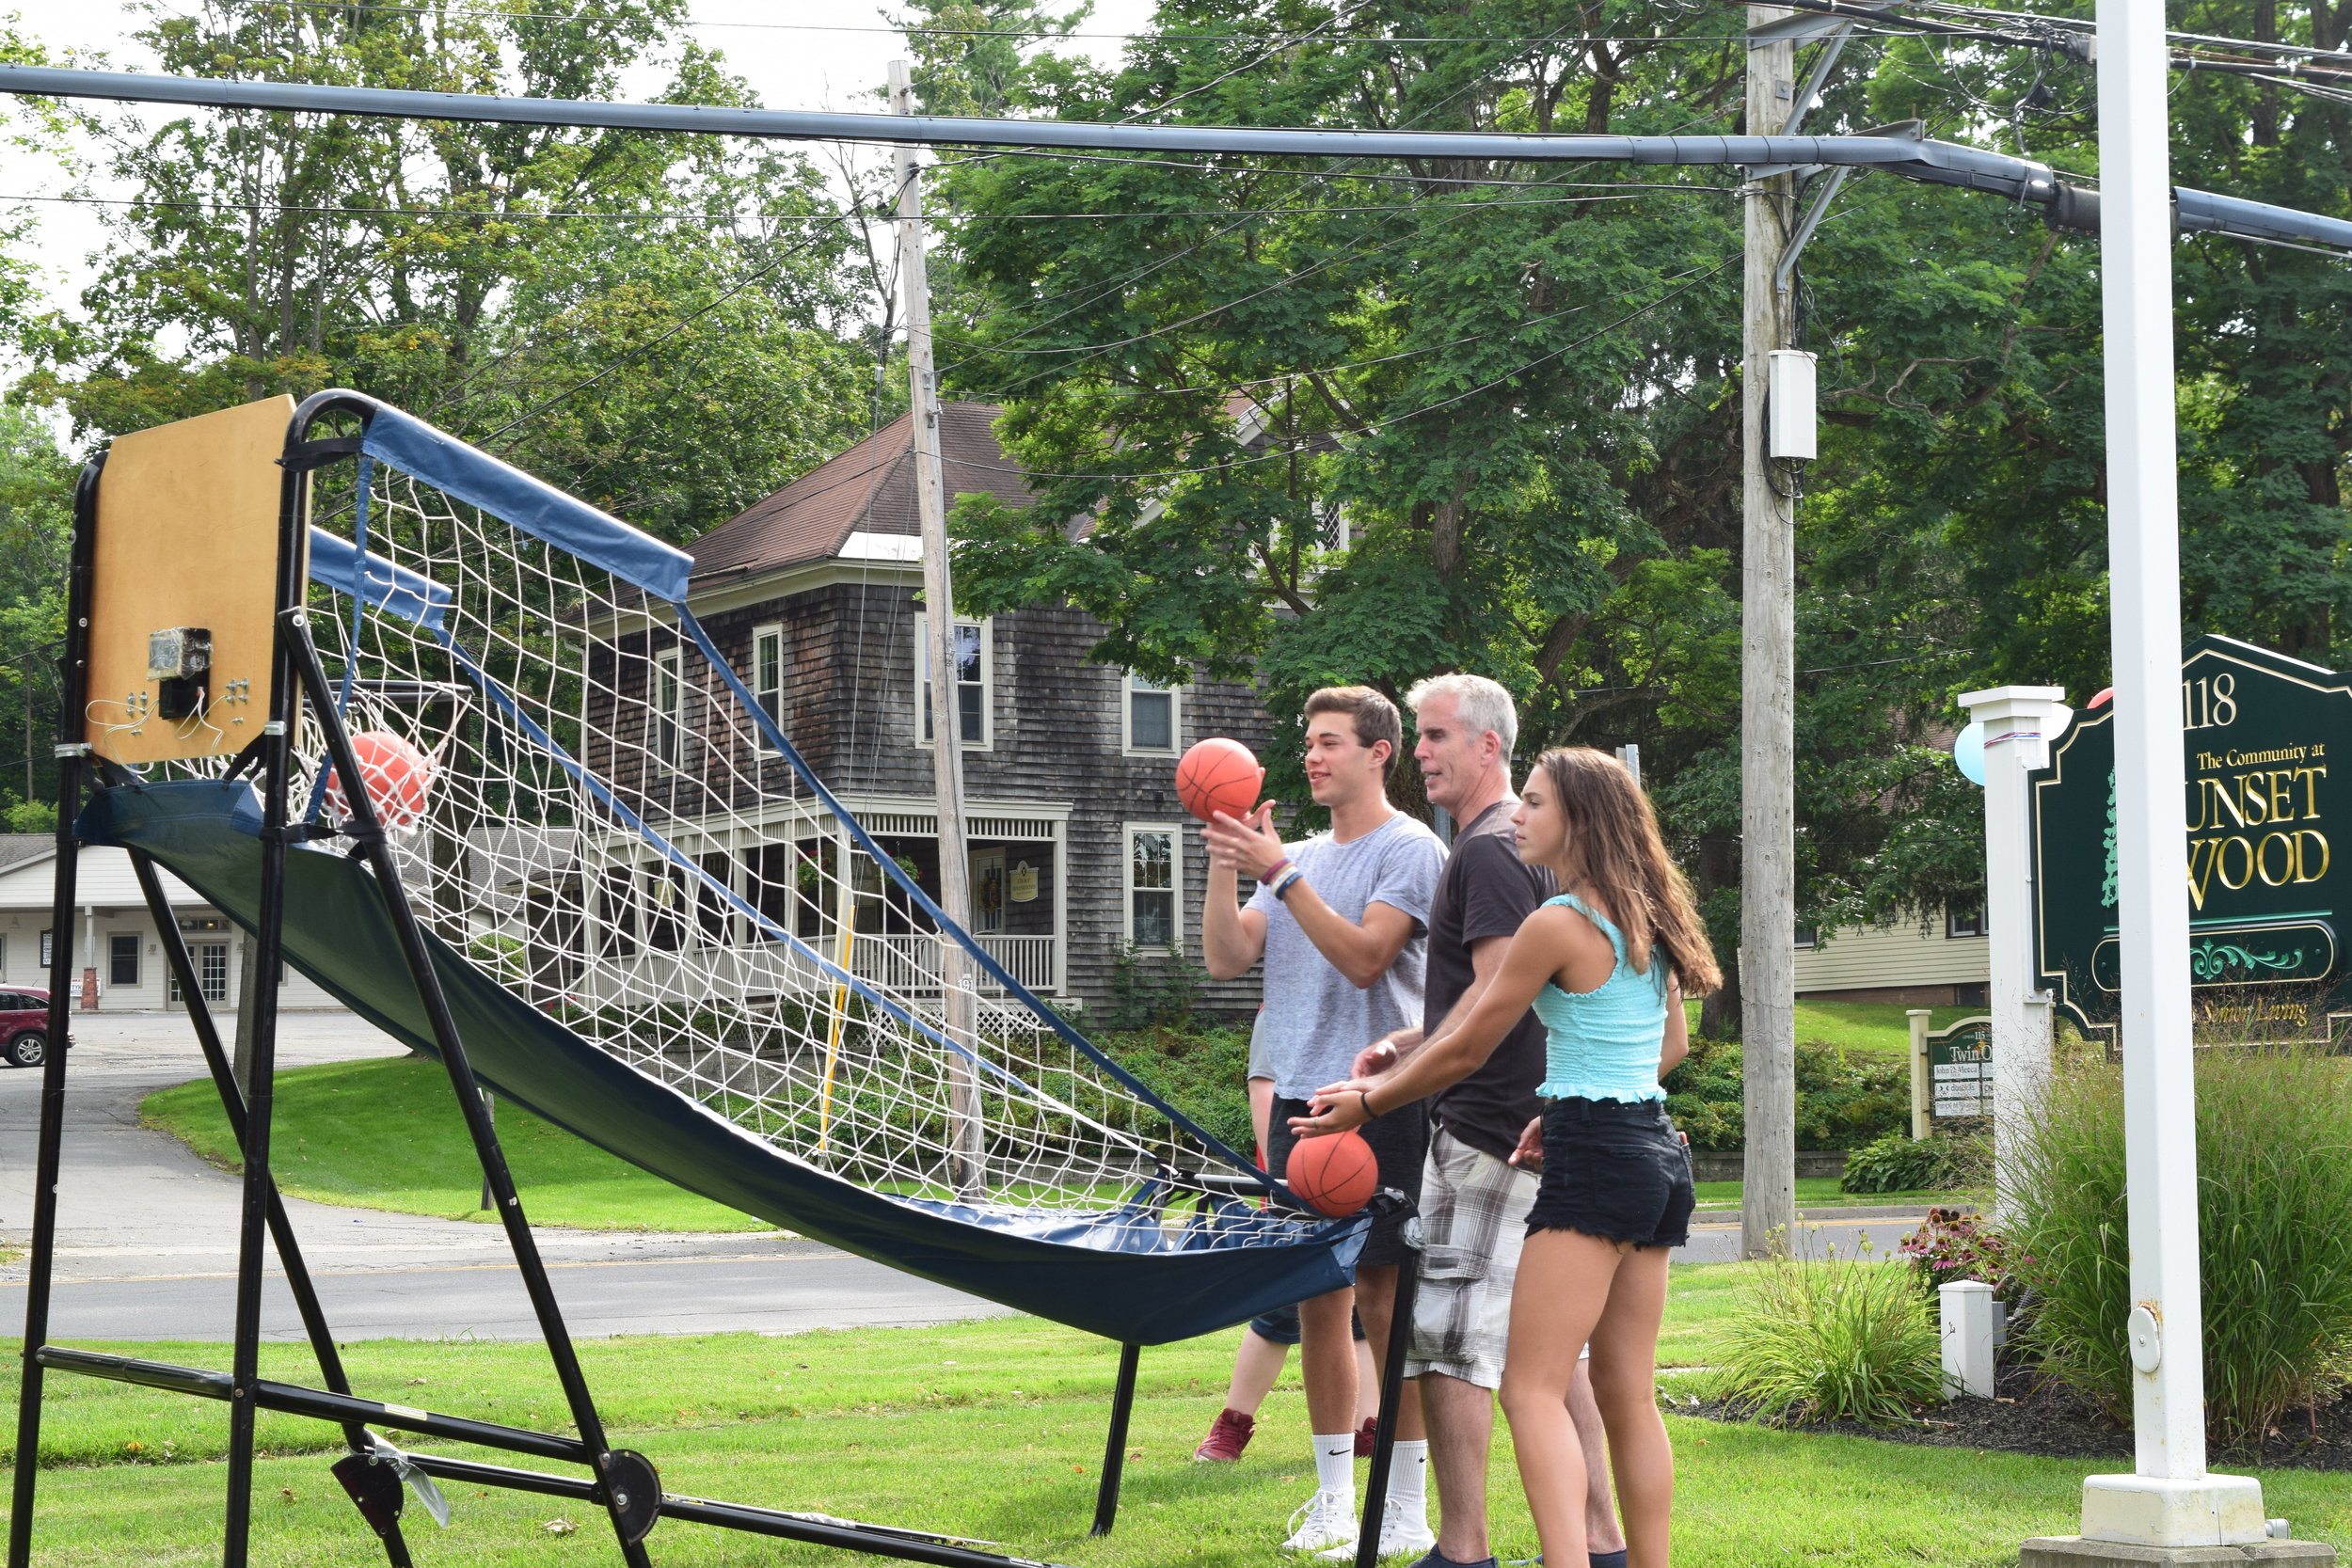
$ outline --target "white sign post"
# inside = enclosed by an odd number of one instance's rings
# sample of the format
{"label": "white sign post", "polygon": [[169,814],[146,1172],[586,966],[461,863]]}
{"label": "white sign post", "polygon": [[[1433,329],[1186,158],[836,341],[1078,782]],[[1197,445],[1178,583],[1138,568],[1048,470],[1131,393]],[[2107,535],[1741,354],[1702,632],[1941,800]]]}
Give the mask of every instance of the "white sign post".
{"label": "white sign post", "polygon": [[2032,938],[2033,869],[2030,863],[2026,771],[2048,762],[2048,741],[2061,731],[2071,714],[2061,688],[2013,686],[1964,693],[1958,703],[1983,730],[1986,887],[1985,917],[1989,950],[1996,1217],[2009,1212],[2015,1144],[2044,1091],[2050,1069],[2052,1001],[2036,982]]}
{"label": "white sign post", "polygon": [[2168,149],[2169,70],[2165,8],[2152,0],[2097,0],[2106,420],[2115,721],[2121,1052],[2124,1072],[2131,1300],[2127,1322],[2111,1326],[2128,1338],[2135,1377],[2136,1473],[2087,1479],[2081,1528],[2084,1540],[2171,1548],[2257,1544],[2267,1535],[2258,1481],[2206,1473],[2193,1069],[2182,717],[2177,693],[2181,667],[2171,198]]}

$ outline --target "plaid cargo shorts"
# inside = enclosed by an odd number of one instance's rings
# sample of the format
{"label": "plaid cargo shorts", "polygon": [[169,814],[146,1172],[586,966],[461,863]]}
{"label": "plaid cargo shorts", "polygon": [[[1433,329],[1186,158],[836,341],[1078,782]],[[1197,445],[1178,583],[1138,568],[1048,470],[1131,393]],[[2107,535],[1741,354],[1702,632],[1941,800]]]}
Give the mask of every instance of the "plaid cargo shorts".
{"label": "plaid cargo shorts", "polygon": [[1406,1377],[1435,1371],[1492,1390],[1500,1386],[1507,1345],[1512,1291],[1526,1233],[1526,1219],[1538,1193],[1539,1178],[1464,1144],[1440,1128],[1433,1137],[1425,1166],[1420,1208],[1424,1242]]}

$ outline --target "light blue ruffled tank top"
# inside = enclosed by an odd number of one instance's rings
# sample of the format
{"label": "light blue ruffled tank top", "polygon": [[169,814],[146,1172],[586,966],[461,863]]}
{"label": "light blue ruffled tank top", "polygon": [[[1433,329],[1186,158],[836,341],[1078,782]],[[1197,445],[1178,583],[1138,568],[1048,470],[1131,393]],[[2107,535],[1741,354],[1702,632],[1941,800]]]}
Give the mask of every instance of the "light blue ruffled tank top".
{"label": "light blue ruffled tank top", "polygon": [[1626,941],[1619,928],[1576,895],[1563,894],[1546,901],[1584,913],[1610,940],[1615,956],[1615,968],[1601,985],[1586,992],[1568,992],[1548,980],[1534,1002],[1534,1010],[1548,1028],[1547,1076],[1537,1092],[1546,1099],[1578,1098],[1634,1102],[1665,1099],[1658,1075],[1666,1020],[1666,965],[1661,953],[1653,946],[1649,974],[1639,973],[1629,964]]}

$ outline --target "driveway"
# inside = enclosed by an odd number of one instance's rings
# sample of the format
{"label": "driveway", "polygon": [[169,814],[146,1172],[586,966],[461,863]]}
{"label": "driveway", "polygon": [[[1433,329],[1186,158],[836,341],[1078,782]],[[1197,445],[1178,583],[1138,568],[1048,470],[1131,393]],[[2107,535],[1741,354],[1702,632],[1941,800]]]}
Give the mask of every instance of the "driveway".
{"label": "driveway", "polygon": [[[77,1017],[68,1089],[53,1334],[57,1338],[227,1339],[231,1329],[240,1183],[168,1136],[139,1126],[136,1104],[146,1094],[204,1074],[195,1041],[181,1015],[102,1014]],[[1002,1307],[782,1232],[707,1235],[536,1229],[574,1334],[761,1332],[941,1322],[1003,1313]],[[500,1227],[286,1200],[338,1337],[536,1338],[538,1334]],[[0,1069],[0,1240],[20,1246],[28,1239],[40,1072]],[[348,1013],[286,1014],[278,1056],[284,1067],[400,1054],[404,1048]],[[264,1330],[274,1339],[301,1338],[290,1293],[275,1276],[265,1294]],[[23,1321],[25,1262],[0,1267],[0,1325]]]}

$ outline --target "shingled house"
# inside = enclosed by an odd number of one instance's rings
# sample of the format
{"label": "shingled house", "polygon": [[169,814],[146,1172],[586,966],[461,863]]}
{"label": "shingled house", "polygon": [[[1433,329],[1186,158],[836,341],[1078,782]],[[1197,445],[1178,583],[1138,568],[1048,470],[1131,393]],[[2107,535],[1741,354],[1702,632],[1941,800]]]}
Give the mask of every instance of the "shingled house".
{"label": "shingled house", "polygon": [[[1248,687],[1208,681],[1167,689],[1086,657],[1103,631],[1089,614],[1063,605],[958,620],[956,669],[976,933],[1019,980],[1044,994],[1106,1004],[1122,952],[1160,964],[1197,963],[1199,919],[1207,869],[1200,836],[1175,799],[1172,775],[1181,752],[1202,736],[1229,735],[1263,751],[1271,724]],[[697,539],[690,602],[722,652],[849,809],[936,895],[940,863],[919,594],[921,568],[910,420],[903,418]],[[988,492],[1015,506],[1032,499],[1020,467],[993,438],[993,405],[957,402],[942,410],[941,436],[947,496]],[[861,974],[906,974],[891,950],[928,951],[919,917],[882,899],[861,920],[853,949]],[[1203,1004],[1217,1012],[1243,1015],[1256,1004],[1256,980],[1212,987],[1203,979]],[[782,842],[755,854],[810,853]],[[819,835],[827,824],[803,821],[793,832]],[[783,884],[783,859],[761,880]]]}

